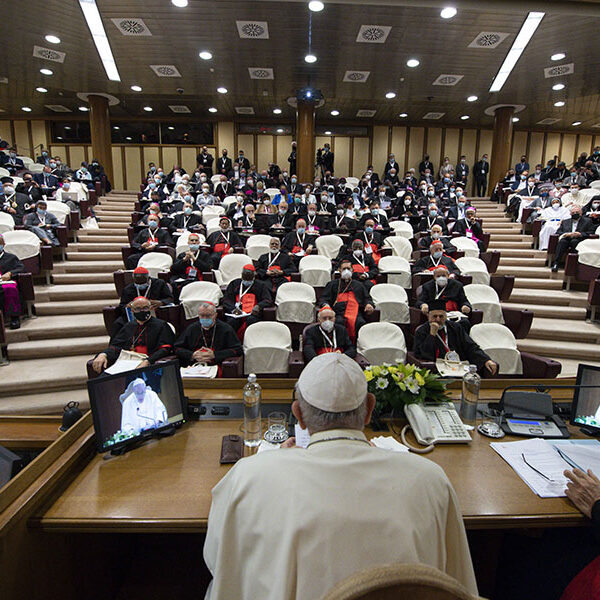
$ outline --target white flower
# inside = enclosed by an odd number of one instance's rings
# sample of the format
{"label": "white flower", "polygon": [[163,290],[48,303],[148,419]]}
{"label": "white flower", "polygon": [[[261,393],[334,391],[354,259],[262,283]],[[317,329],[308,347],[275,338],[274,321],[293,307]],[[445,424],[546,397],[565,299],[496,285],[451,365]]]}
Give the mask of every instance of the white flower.
{"label": "white flower", "polygon": [[407,389],[413,394],[418,394],[420,390],[420,386],[419,386],[417,381],[412,377],[409,377],[404,380]]}
{"label": "white flower", "polygon": [[379,377],[376,381],[376,388],[382,390],[387,388],[389,383],[387,379],[382,377]]}
{"label": "white flower", "polygon": [[389,373],[388,369],[383,367],[382,367],[380,371],[380,374],[384,376],[388,375]]}

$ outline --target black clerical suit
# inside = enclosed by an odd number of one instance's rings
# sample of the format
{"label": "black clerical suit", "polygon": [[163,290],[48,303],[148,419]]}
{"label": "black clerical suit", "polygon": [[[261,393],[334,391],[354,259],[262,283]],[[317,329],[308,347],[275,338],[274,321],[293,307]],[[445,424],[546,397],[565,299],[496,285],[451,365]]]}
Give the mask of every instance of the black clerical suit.
{"label": "black clerical suit", "polygon": [[[166,229],[157,228],[156,230],[151,230],[147,228],[140,231],[134,239],[131,246],[136,252],[130,255],[127,259],[126,263],[127,269],[131,270],[135,269],[140,259],[144,254],[155,251],[154,249],[158,246],[173,246],[173,241],[169,233]],[[152,241],[156,242],[156,245],[147,249],[141,246],[148,241]]]}
{"label": "black clerical suit", "polygon": [[175,215],[169,224],[169,230],[171,235],[181,229],[191,231],[199,231],[204,229],[202,226],[202,217],[199,215],[194,213],[187,215],[183,213],[180,213]]}
{"label": "black clerical suit", "polygon": [[564,254],[571,250],[575,250],[578,244],[582,241],[586,239],[595,232],[595,227],[591,219],[582,215],[577,221],[570,219],[566,219],[562,221],[556,233],[559,237],[566,233],[570,233],[574,231],[578,232],[582,235],[575,237],[567,237],[559,239],[554,260],[554,264],[559,264]]}
{"label": "black clerical suit", "polygon": [[426,232],[430,231],[432,226],[436,224],[442,226],[442,230],[446,235],[448,232],[447,227],[444,217],[436,215],[436,217],[425,216],[421,218],[418,227],[418,232]]}
{"label": "black clerical suit", "polygon": [[220,230],[214,232],[208,237],[207,242],[211,249],[211,261],[213,268],[217,269],[223,255],[229,253],[229,249],[236,247],[244,247],[239,236],[235,231],[226,231]]}
{"label": "black clerical suit", "polygon": [[427,160],[423,160],[419,165],[419,172],[421,176],[424,176],[426,170],[429,169],[430,173],[432,174],[434,173],[434,169],[433,164],[431,161]]}
{"label": "black clerical suit", "polygon": [[217,173],[225,175],[229,178],[232,171],[232,162],[230,158],[226,156],[221,156],[217,161],[216,170],[217,168]]}
{"label": "black clerical suit", "polygon": [[230,182],[225,182],[223,183],[219,182],[214,189],[214,195],[218,197],[222,201],[227,197],[235,195],[235,190],[233,186]]}
{"label": "black clerical suit", "polygon": [[481,370],[490,358],[468,334],[460,324],[450,321],[446,321],[444,330],[440,330],[440,337],[430,335],[430,323],[424,323],[416,329],[414,340],[414,353],[416,358],[426,361],[434,362],[439,358],[444,358],[448,350],[444,344],[443,339],[450,350],[457,352],[461,360],[474,364]]}
{"label": "black clerical suit", "polygon": [[10,175],[16,175],[18,171],[24,170],[24,164],[21,158],[13,158],[9,156],[4,158],[4,161],[1,166],[9,171]]}
{"label": "black clerical suit", "polygon": [[202,273],[211,271],[211,263],[209,254],[202,250],[198,250],[194,255],[194,260],[186,260],[187,253],[183,252],[178,255],[171,268],[171,283],[178,298],[182,288],[188,284],[197,281],[202,281],[203,277]]}
{"label": "black clerical suit", "polygon": [[[476,242],[481,253],[485,251],[485,245],[483,241],[483,230],[481,225],[477,220],[469,221],[466,219],[460,219],[454,223],[452,231],[453,234],[458,234],[461,236],[472,237],[477,238]],[[468,235],[469,231],[470,231],[471,236]]]}
{"label": "black clerical suit", "polygon": [[316,324],[306,330],[304,337],[303,351],[306,364],[318,355],[330,352],[339,351],[354,359],[356,355],[356,348],[352,343],[345,327],[336,323],[333,330],[328,333],[321,329],[320,325]]}
{"label": "black clerical suit", "polygon": [[464,292],[464,287],[462,283],[453,279],[448,279],[446,286],[442,287],[436,284],[435,280],[428,281],[421,286],[421,291],[416,302],[416,307],[420,309],[423,304],[429,305],[433,300],[438,299],[446,301],[446,311],[460,311],[464,305],[470,309],[472,308]]}
{"label": "black clerical suit", "polygon": [[345,214],[340,217],[336,215],[330,220],[330,224],[329,226],[332,233],[352,233],[356,230],[357,224],[356,219],[349,217]]}
{"label": "black clerical suit", "polygon": [[225,314],[233,314],[237,307],[245,313],[250,313],[255,306],[259,306],[259,311],[257,315],[251,314],[247,317],[241,317],[239,318],[226,316],[226,322],[242,337],[246,327],[261,320],[262,309],[272,305],[273,301],[269,287],[265,282],[255,279],[249,287],[242,286],[242,278],[237,278],[228,285],[223,297],[223,308]]}
{"label": "black clerical suit", "polygon": [[465,163],[459,163],[456,167],[455,174],[455,178],[456,182],[461,184],[462,186],[466,186],[469,173],[469,166]]}
{"label": "black clerical suit", "polygon": [[[265,282],[274,297],[279,286],[286,282],[290,281],[290,275],[296,271],[294,264],[288,254],[284,251],[279,251],[274,254],[269,252],[260,256],[256,262],[256,278]],[[279,267],[281,274],[272,276],[267,274],[271,267]]]}
{"label": "black clerical suit", "polygon": [[431,234],[427,234],[427,235],[420,237],[418,241],[418,247],[421,249],[425,249],[429,250],[430,246],[434,241],[438,241],[442,242],[443,246],[443,253],[452,253],[456,251],[456,247],[452,245],[448,236],[440,236],[439,238],[435,239],[432,238]]}
{"label": "black clerical suit", "polygon": [[200,171],[205,173],[208,177],[212,177],[213,173],[212,164],[213,166],[214,157],[208,152],[205,154],[201,152],[197,156],[197,164]]}
{"label": "black clerical suit", "polygon": [[219,365],[225,360],[229,358],[242,355],[243,351],[242,345],[235,332],[227,323],[217,319],[214,325],[208,330],[203,329],[200,323],[196,322],[189,326],[176,341],[174,346],[177,357],[183,366],[188,366],[196,361],[191,357],[195,351],[205,348],[213,350],[214,354],[214,361],[209,361],[214,364]]}
{"label": "black clerical suit", "polygon": [[477,196],[481,197],[485,195],[487,186],[487,178],[489,171],[489,162],[481,160],[474,164],[473,170],[477,191]]}
{"label": "black clerical suit", "polygon": [[433,259],[432,255],[428,254],[427,256],[419,259],[412,266],[412,274],[415,274],[427,271],[432,271],[439,266],[445,266],[448,270],[450,274],[458,275],[460,272],[458,268],[450,257],[444,254],[439,260]]}
{"label": "black clerical suit", "polygon": [[300,261],[303,256],[296,256],[301,250],[306,251],[310,245],[314,250],[316,247],[316,236],[306,233],[300,235],[294,230],[285,235],[281,246],[283,250],[291,254],[290,258],[292,259],[296,268],[297,268]]}
{"label": "black clerical suit", "polygon": [[389,172],[391,169],[395,169],[397,174],[399,168],[399,164],[395,161],[392,163],[389,161],[385,163],[383,174],[384,180],[388,179],[389,177]]}
{"label": "black clerical suit", "polygon": [[334,153],[330,151],[324,150],[322,154],[322,167],[323,173],[329,171],[333,176],[334,172]]}
{"label": "black clerical suit", "polygon": [[0,196],[0,202],[2,211],[11,215],[16,225],[22,225],[24,216],[25,216],[30,208],[31,202],[29,197],[26,194],[15,192],[10,196],[4,195]]}

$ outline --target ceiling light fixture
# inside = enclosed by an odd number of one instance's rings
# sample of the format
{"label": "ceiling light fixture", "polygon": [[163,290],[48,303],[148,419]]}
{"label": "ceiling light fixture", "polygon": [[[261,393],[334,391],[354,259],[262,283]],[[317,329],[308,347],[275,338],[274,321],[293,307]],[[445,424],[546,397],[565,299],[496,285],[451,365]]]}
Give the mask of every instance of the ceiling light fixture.
{"label": "ceiling light fixture", "polygon": [[37,91],[41,93],[46,93],[49,91],[46,88],[42,87],[37,87],[36,90]]}
{"label": "ceiling light fixture", "polygon": [[126,140],[131,141],[132,141],[132,137],[128,136],[127,135]]}
{"label": "ceiling light fixture", "polygon": [[513,117],[512,120],[513,123],[519,122],[519,118],[517,117]]}
{"label": "ceiling light fixture", "polygon": [[558,101],[554,103],[555,108],[556,107],[561,107],[565,105],[565,102],[563,101]]}
{"label": "ceiling light fixture", "polygon": [[171,0],[172,4],[176,7],[180,8],[184,8],[188,6],[188,0]]}
{"label": "ceiling light fixture", "polygon": [[147,112],[152,112],[153,110],[153,108],[149,106],[145,106],[144,105],[143,110]]}
{"label": "ceiling light fixture", "polygon": [[554,54],[550,57],[552,61],[558,61],[564,59],[566,56],[566,54],[561,52],[562,53],[558,53]]}
{"label": "ceiling light fixture", "polygon": [[213,56],[211,52],[204,50],[206,51],[202,51],[199,53],[199,57],[204,60],[208,60],[212,59]]}
{"label": "ceiling light fixture", "polygon": [[120,130],[120,127],[118,126],[113,126],[113,130]]}
{"label": "ceiling light fixture", "polygon": [[208,111],[211,113],[216,113],[218,109],[215,107],[209,107]]}
{"label": "ceiling light fixture", "polygon": [[169,130],[173,131],[175,128],[174,126],[169,126],[168,129]]}
{"label": "ceiling light fixture", "polygon": [[78,0],[100,57],[109,80],[114,81],[121,81],[119,73],[116,64],[98,8],[96,4],[96,0]]}
{"label": "ceiling light fixture", "polygon": [[64,126],[64,129],[67,130],[71,130],[71,127],[69,126]]}
{"label": "ceiling light fixture", "polygon": [[135,92],[140,92],[142,91],[142,87],[138,85],[134,85],[130,86],[130,89]]}
{"label": "ceiling light fixture", "polygon": [[330,131],[325,131],[325,135],[330,135],[333,133]]}
{"label": "ceiling light fixture", "polygon": [[273,111],[273,113],[278,115],[282,113],[282,109],[278,108],[274,108]]}
{"label": "ceiling light fixture", "polygon": [[313,12],[319,12],[323,10],[324,8],[324,4],[322,1],[318,0],[311,0],[308,4],[309,9]]}
{"label": "ceiling light fixture", "polygon": [[45,68],[41,68],[43,69],[40,69],[40,73],[44,75],[50,76],[53,75],[53,71],[49,69]]}
{"label": "ceiling light fixture", "polygon": [[221,86],[217,88],[217,92],[221,94],[226,94],[228,92],[227,88]]}
{"label": "ceiling light fixture", "polygon": [[311,64],[316,62],[317,61],[317,57],[315,55],[311,54],[307,54],[304,58],[305,62],[309,63]]}
{"label": "ceiling light fixture", "polygon": [[21,108],[22,111],[26,112],[30,112],[33,110],[29,107],[25,106]]}
{"label": "ceiling light fixture", "polygon": [[337,110],[333,110],[329,113],[333,116],[337,116],[341,113]]}
{"label": "ceiling light fixture", "polygon": [[457,9],[453,7],[446,7],[440,12],[440,16],[445,19],[449,19],[454,17],[457,13]]}
{"label": "ceiling light fixture", "polygon": [[581,125],[581,121],[576,121],[572,123],[572,126],[577,126]]}
{"label": "ceiling light fixture", "polygon": [[459,118],[461,118],[461,120],[466,120],[470,118],[470,116],[468,115],[463,115]]}
{"label": "ceiling light fixture", "polygon": [[396,93],[394,92],[387,92],[385,96],[388,99],[394,99],[396,97]]}
{"label": "ceiling light fixture", "polygon": [[85,106],[80,106],[78,107],[79,111],[83,112],[87,112],[89,111],[89,107]]}
{"label": "ceiling light fixture", "polygon": [[58,44],[61,42],[60,38],[54,35],[46,35],[45,38],[46,41],[53,44]]}
{"label": "ceiling light fixture", "polygon": [[554,85],[553,84],[552,89],[555,91],[559,91],[565,88],[565,84],[559,83]]}
{"label": "ceiling light fixture", "polygon": [[420,62],[418,59],[412,58],[407,61],[406,65],[411,68],[415,68],[415,67],[419,66]]}
{"label": "ceiling light fixture", "polygon": [[474,95],[470,95],[472,96],[467,97],[467,101],[470,102],[474,102],[478,100],[478,96]]}
{"label": "ceiling light fixture", "polygon": [[277,131],[277,133],[282,133],[285,131],[281,128],[279,128],[275,131]]}
{"label": "ceiling light fixture", "polygon": [[400,113],[399,116],[400,118],[404,118],[408,117],[408,114],[406,113]]}
{"label": "ceiling light fixture", "polygon": [[496,92],[500,91],[538,27],[546,13],[541,12],[529,12],[515,40],[493,82],[489,90],[491,92]]}

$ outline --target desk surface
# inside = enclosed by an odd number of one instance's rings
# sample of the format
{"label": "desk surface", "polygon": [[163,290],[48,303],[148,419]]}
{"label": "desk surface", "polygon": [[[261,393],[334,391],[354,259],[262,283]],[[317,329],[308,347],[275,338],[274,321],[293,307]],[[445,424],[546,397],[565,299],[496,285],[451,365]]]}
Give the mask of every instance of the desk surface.
{"label": "desk surface", "polygon": [[45,448],[57,439],[61,434],[59,427],[62,421],[62,417],[58,416],[0,416],[0,445],[14,449],[22,449]]}
{"label": "desk surface", "polygon": [[[172,437],[152,441],[124,455],[107,459],[99,455],[93,458],[45,513],[33,519],[32,524],[51,531],[124,532],[200,532],[206,529],[211,499],[211,489],[230,468],[219,464],[222,435],[239,433],[240,420],[189,423]],[[490,440],[474,432],[472,444],[440,446],[426,456],[444,469],[457,492],[467,528],[476,529],[505,528],[532,526],[542,527],[580,524],[585,520],[566,498],[542,499],[535,495],[503,460],[489,446]]]}

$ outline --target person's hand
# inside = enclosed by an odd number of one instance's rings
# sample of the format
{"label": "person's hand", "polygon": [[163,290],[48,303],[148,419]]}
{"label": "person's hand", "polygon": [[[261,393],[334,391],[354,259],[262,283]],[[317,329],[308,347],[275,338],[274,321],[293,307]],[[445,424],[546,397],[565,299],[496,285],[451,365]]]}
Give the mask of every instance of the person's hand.
{"label": "person's hand", "polygon": [[497,373],[498,367],[497,363],[491,360],[487,360],[485,364],[485,368],[492,374],[490,375],[494,375]]}
{"label": "person's hand", "polygon": [[296,438],[292,436],[288,438],[285,442],[281,443],[280,448],[285,449],[292,448],[296,448]]}
{"label": "person's hand", "polygon": [[1,275],[0,278],[3,281],[7,281],[11,279],[11,272],[8,272]]}
{"label": "person's hand", "polygon": [[369,304],[368,303],[365,307],[365,313],[367,314],[371,314],[374,310],[374,309],[373,305]]}
{"label": "person's hand", "polygon": [[189,261],[193,260],[193,256],[191,251],[188,250],[185,254],[184,259],[185,261]]}
{"label": "person's hand", "polygon": [[596,501],[600,500],[600,481],[592,471],[588,469],[587,473],[579,469],[575,469],[571,471],[569,470],[564,471],[564,476],[569,480],[565,492],[567,496],[580,511],[589,518],[591,518],[591,510]]}
{"label": "person's hand", "polygon": [[105,353],[100,353],[94,360],[92,364],[93,368],[96,373],[100,373],[106,368],[108,363],[107,356]]}
{"label": "person's hand", "polygon": [[421,312],[426,315],[428,314],[429,310],[428,304],[424,303],[421,306]]}
{"label": "person's hand", "polygon": [[572,235],[574,237],[581,237],[582,234],[579,232],[573,232]]}
{"label": "person's hand", "polygon": [[364,273],[360,273],[359,276],[360,279],[363,280],[367,279],[368,275],[369,274],[362,272]]}
{"label": "person's hand", "polygon": [[16,214],[16,210],[14,208],[10,207],[9,206],[8,211],[11,214]]}
{"label": "person's hand", "polygon": [[145,249],[147,249],[149,248],[151,244],[150,241],[149,241],[142,243],[141,247]]}
{"label": "person's hand", "polygon": [[461,312],[464,314],[468,314],[472,311],[471,310],[468,306],[465,305],[461,308]]}
{"label": "person's hand", "polygon": [[312,245],[309,245],[306,250],[306,254],[308,255],[312,253],[313,247]]}
{"label": "person's hand", "polygon": [[454,279],[456,278],[456,274],[452,273],[450,275],[449,273],[449,278]]}
{"label": "person's hand", "polygon": [[429,323],[430,327],[430,335],[435,336],[437,336],[440,328],[440,326],[438,323],[434,322],[431,322]]}
{"label": "person's hand", "polygon": [[228,249],[227,254],[231,254],[235,251],[234,250],[233,248],[229,248],[229,251]]}
{"label": "person's hand", "polygon": [[151,307],[151,309],[155,309],[161,306],[162,306],[162,302],[159,300],[155,299],[151,299],[149,300]]}
{"label": "person's hand", "polygon": [[142,368],[150,366],[149,360],[145,359],[141,361],[140,362],[136,367],[137,368]]}
{"label": "person's hand", "polygon": [[255,316],[258,316],[260,312],[260,307],[257,305],[253,307],[251,311],[251,314]]}

